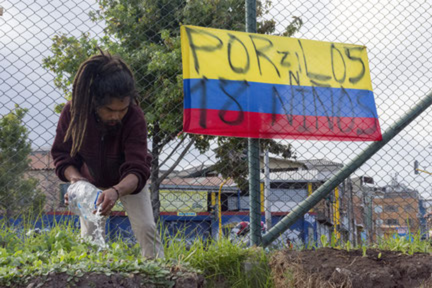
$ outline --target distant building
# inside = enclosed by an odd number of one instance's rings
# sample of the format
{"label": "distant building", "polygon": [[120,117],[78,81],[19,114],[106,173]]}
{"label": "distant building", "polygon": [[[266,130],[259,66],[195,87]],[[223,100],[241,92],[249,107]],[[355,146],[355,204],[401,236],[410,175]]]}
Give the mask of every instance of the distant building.
{"label": "distant building", "polygon": [[390,236],[394,234],[404,235],[408,233],[408,231],[412,233],[424,232],[423,222],[425,212],[422,199],[418,191],[409,187],[405,184],[398,182],[396,175],[389,184],[381,187],[377,187],[376,191],[379,195],[373,199],[373,204],[376,208],[374,210],[374,220],[376,224],[377,235]]}
{"label": "distant building", "polygon": [[[344,165],[324,159],[319,159],[299,161],[270,157],[269,165],[270,169],[270,190],[268,198],[274,224],[290,212],[339,170]],[[170,191],[205,191],[209,192],[208,201],[209,207],[214,205],[216,196],[221,188],[221,201],[222,221],[225,226],[232,221],[240,221],[248,216],[250,206],[249,191],[240,191],[231,179],[224,184],[224,179],[217,177],[217,173],[211,165],[201,165],[178,172],[173,173],[174,177],[170,177],[164,180],[160,188],[162,192],[161,195]],[[329,240],[332,233],[337,233],[338,238],[342,237],[345,242],[348,236],[348,225],[346,205],[344,205],[344,187],[342,184],[337,190],[332,192],[327,198],[323,200],[305,216],[302,226],[296,226],[295,231],[291,231],[289,237],[301,239],[301,241],[316,241],[319,235],[325,234]],[[259,176],[261,180],[262,210],[264,216],[264,173]],[[263,157],[260,158],[261,172],[264,172],[264,166]],[[174,199],[174,194],[178,197],[185,197],[185,195],[173,193],[170,198]],[[161,205],[161,214],[163,214],[165,205]]]}
{"label": "distant building", "polygon": [[349,204],[351,208],[350,216],[351,226],[355,228],[351,232],[353,235],[354,244],[359,244],[365,241],[368,242],[373,242],[373,213],[372,200],[375,196],[375,186],[374,179],[368,176],[352,177],[346,181],[348,188],[351,201]]}
{"label": "distant building", "polygon": [[352,184],[354,220],[356,228],[357,241],[375,242],[380,237],[392,237],[395,235],[405,236],[409,233],[417,233],[419,230],[423,235],[427,230],[427,225],[425,217],[426,212],[425,200],[420,196],[419,192],[398,181],[396,175],[389,184],[378,187],[374,182],[372,177],[363,176],[350,179]]}
{"label": "distant building", "polygon": [[[212,165],[205,164],[178,171],[173,171],[160,185],[161,217],[174,228],[187,222],[192,223],[202,231],[211,230],[210,234],[214,234],[217,229],[217,219],[212,218],[211,209],[216,203],[219,191],[221,188],[221,201],[222,223],[226,224],[235,221],[242,221],[249,218],[249,191],[240,191],[232,180],[226,180],[218,176]],[[344,165],[324,159],[318,159],[297,161],[270,157],[270,191],[269,198],[273,225],[296,207],[327,180],[341,169]],[[296,237],[302,241],[317,241],[320,235],[324,234],[330,239],[332,233],[336,233],[338,237],[347,240],[349,227],[345,191],[345,185],[340,185],[336,190],[331,192],[329,196],[320,202],[299,222],[295,225],[289,237]],[[39,180],[38,188],[46,194],[45,212],[63,212],[68,210],[63,203],[63,195],[67,191],[68,183],[61,182],[55,174],[54,164],[50,151],[32,151],[30,157],[31,163],[28,175]],[[262,182],[261,191],[264,191],[264,164],[262,156],[260,160]],[[120,212],[115,215],[125,215]]]}

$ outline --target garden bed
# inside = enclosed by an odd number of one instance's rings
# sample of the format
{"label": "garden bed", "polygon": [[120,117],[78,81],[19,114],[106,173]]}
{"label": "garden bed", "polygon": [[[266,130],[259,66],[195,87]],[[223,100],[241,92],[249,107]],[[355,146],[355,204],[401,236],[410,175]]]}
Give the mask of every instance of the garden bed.
{"label": "garden bed", "polygon": [[47,265],[37,268],[26,266],[9,267],[9,271],[2,271],[0,279],[0,288],[7,287],[24,287],[28,288],[45,287],[51,288],[64,287],[102,287],[106,288],[137,287],[149,288],[158,287],[197,288],[204,287],[205,277],[193,268],[187,268],[183,266],[170,266],[160,261],[155,261],[139,259],[140,260],[132,261],[126,265],[114,265],[99,263],[92,264],[86,263],[59,263],[52,265]]}
{"label": "garden bed", "polygon": [[[176,273],[165,278],[164,281],[156,281],[144,275],[137,274],[115,273],[108,275],[97,273],[87,273],[73,277],[66,273],[56,273],[52,272],[47,275],[30,278],[25,284],[19,285],[13,284],[13,287],[33,288],[40,287],[48,288],[69,287],[89,287],[119,288],[124,287],[133,288],[137,287],[144,288],[169,287],[184,288],[197,288],[204,287],[204,277],[195,273],[187,272],[181,274],[180,276]],[[1,287],[11,287],[9,286],[0,286]]]}
{"label": "garden bed", "polygon": [[315,250],[307,250],[299,251],[285,250],[275,253],[272,258],[270,264],[272,270],[275,287],[342,287],[363,288],[378,287],[382,288],[399,287],[432,287],[432,256],[428,253],[415,253],[411,255],[395,251],[387,251],[374,249],[349,251],[330,248],[322,248]]}
{"label": "garden bed", "polygon": [[[78,231],[71,226],[57,225],[48,230],[36,233],[33,229],[17,227],[8,227],[0,225],[0,287],[26,287],[30,288],[47,287],[173,287],[181,288],[204,287],[256,287],[250,286],[260,282],[259,287],[272,287],[267,255],[263,249],[250,249],[234,243],[224,238],[218,241],[207,241],[198,238],[188,245],[181,235],[177,238],[164,239],[166,244],[164,248],[165,254],[165,259],[148,260],[141,257],[141,250],[139,246],[117,239],[108,242],[108,246],[102,249],[87,239],[82,239]],[[252,267],[248,274],[244,272],[244,263],[248,261],[252,263],[259,263],[256,268]]]}
{"label": "garden bed", "polygon": [[104,249],[85,239],[81,239],[78,233],[69,227],[59,225],[49,231],[41,233],[36,233],[32,230],[24,234],[19,230],[2,226],[0,230],[0,287],[26,287],[30,288],[43,287],[102,287],[106,288],[113,287],[178,287],[193,288],[204,287],[204,277],[200,271],[183,262],[172,259],[164,259],[150,260],[142,258],[139,245],[129,245],[123,241],[111,242]]}

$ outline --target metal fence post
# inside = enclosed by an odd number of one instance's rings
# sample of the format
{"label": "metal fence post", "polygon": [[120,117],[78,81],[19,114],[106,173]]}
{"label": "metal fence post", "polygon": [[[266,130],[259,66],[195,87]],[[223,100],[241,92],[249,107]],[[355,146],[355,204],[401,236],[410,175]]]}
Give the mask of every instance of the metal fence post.
{"label": "metal fence post", "polygon": [[[250,233],[251,245],[260,245],[262,240],[261,231],[261,221],[260,176],[259,172],[260,168],[259,153],[260,155],[259,146],[259,139],[248,138],[248,154],[249,176],[250,213],[250,222],[251,228]],[[256,33],[256,0],[246,0],[246,16],[246,32]]]}

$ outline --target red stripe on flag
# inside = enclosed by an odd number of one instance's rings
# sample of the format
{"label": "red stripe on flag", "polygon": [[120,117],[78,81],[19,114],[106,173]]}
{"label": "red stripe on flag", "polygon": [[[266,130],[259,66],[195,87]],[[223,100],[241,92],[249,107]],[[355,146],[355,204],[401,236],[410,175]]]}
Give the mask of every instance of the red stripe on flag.
{"label": "red stripe on flag", "polygon": [[[266,113],[246,112],[232,111],[224,111],[221,115],[220,110],[184,109],[184,132],[198,134],[221,136],[260,138],[289,139],[325,140],[348,141],[381,141],[382,137],[379,124],[378,119],[374,118],[324,117],[326,116],[303,116],[295,115],[289,120],[287,116],[279,114],[274,115]],[[205,124],[205,128],[201,126]]]}

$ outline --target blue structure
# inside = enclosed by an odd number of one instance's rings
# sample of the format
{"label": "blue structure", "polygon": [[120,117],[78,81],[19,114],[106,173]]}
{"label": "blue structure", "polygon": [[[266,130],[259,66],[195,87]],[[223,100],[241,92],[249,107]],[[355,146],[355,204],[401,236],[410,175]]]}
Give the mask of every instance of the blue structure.
{"label": "blue structure", "polygon": [[[191,243],[195,238],[200,237],[205,240],[211,238],[216,239],[219,228],[219,223],[210,217],[209,213],[199,213],[200,215],[193,216],[161,215],[161,233],[163,239],[180,239]],[[127,216],[111,216],[107,219],[106,226],[106,232],[110,240],[114,240],[120,237],[125,242],[135,243],[134,235],[129,220]],[[317,241],[317,236],[316,221],[314,221],[314,216],[309,216],[299,220],[294,224],[288,232],[296,235],[298,239],[290,239],[300,241],[305,244],[311,241]],[[80,227],[79,216],[56,213],[45,214],[35,222],[33,228],[46,229],[50,229],[59,223],[70,225],[78,230]],[[231,224],[235,224],[242,221],[249,221],[249,212],[229,212],[222,215],[222,225],[225,226]],[[279,213],[272,216],[272,224],[274,225],[284,217],[286,213]],[[17,218],[10,225],[20,228],[22,223],[22,218]],[[262,216],[262,221],[265,221],[264,216]]]}

